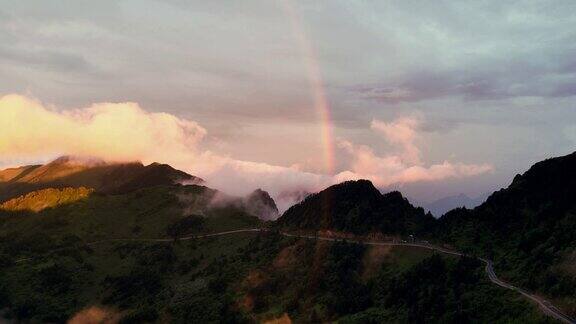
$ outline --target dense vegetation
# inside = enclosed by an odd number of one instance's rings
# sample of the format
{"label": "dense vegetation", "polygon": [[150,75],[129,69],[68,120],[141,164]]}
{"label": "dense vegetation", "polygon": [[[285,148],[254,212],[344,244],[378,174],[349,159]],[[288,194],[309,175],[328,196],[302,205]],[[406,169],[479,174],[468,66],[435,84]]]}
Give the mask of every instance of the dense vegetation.
{"label": "dense vegetation", "polygon": [[523,287],[541,292],[558,300],[571,314],[576,314],[576,225],[576,160],[575,154],[539,162],[523,175],[517,175],[509,187],[494,193],[484,204],[473,210],[461,209],[453,210],[440,219],[436,227],[435,237],[440,242],[450,243],[459,248],[494,259],[496,267],[505,277]]}
{"label": "dense vegetation", "polygon": [[104,243],[94,246],[63,250],[47,257],[37,258],[26,262],[4,266],[0,271],[0,307],[10,308],[9,317],[31,320],[37,322],[64,322],[82,310],[97,307],[118,315],[124,323],[141,323],[169,318],[175,322],[214,322],[221,318],[240,316],[233,311],[233,291],[228,291],[227,284],[243,272],[241,267],[249,266],[250,262],[243,262],[246,258],[244,248],[259,253],[252,236],[243,236],[239,234],[232,241],[228,238],[219,238],[171,243]]}
{"label": "dense vegetation", "polygon": [[53,208],[48,208],[38,212],[0,210],[0,253],[15,258],[31,256],[53,249],[69,246],[71,242],[86,243],[101,240],[120,238],[155,238],[176,237],[196,233],[208,233],[236,229],[257,227],[260,222],[257,217],[249,214],[243,209],[234,204],[220,204],[215,207],[211,206],[212,199],[218,192],[202,186],[191,186],[160,186],[148,188],[125,194],[110,195],[106,194],[94,194],[85,199]]}
{"label": "dense vegetation", "polygon": [[[421,208],[414,208],[398,191],[383,195],[367,180],[345,182],[310,196],[284,213],[268,233],[239,233],[228,236],[181,241],[191,234],[208,233],[263,226],[257,216],[263,217],[277,208],[267,193],[259,190],[244,198],[230,197],[204,186],[174,184],[174,169],[156,164],[146,167],[123,166],[104,172],[106,165],[84,166],[67,161],[0,172],[0,196],[6,197],[20,190],[58,184],[55,188],[29,193],[0,208],[0,310],[6,310],[8,317],[36,322],[64,322],[70,318],[82,323],[88,317],[128,323],[155,322],[257,322],[282,318],[300,322],[338,321],[344,323],[414,322],[419,323],[517,322],[526,323],[551,321],[517,294],[490,284],[481,264],[473,258],[445,257],[422,249],[371,247],[355,244],[287,238],[277,233],[276,229],[308,231],[328,230],[361,235],[380,233],[393,236],[425,238],[466,252],[494,259],[498,274],[520,286],[551,296],[565,309],[575,313],[576,269],[576,190],[576,158],[575,154],[539,163],[523,175],[517,176],[511,186],[493,194],[486,203],[473,210],[455,209],[437,221]],[[109,240],[126,239],[172,238],[161,243]],[[61,189],[65,183],[89,187]]]}
{"label": "dense vegetation", "polygon": [[415,234],[417,238],[431,240],[439,244],[447,244],[458,250],[495,260],[496,273],[517,285],[542,294],[553,299],[572,315],[576,313],[576,204],[576,153],[567,156],[551,159],[538,163],[523,175],[517,175],[510,186],[492,194],[486,202],[473,210],[463,208],[452,210],[438,220],[425,216],[422,210],[413,207],[396,192],[381,195],[368,181],[348,182],[333,186],[308,198],[290,209],[279,219],[278,225],[286,229],[309,229],[316,230],[327,229],[359,234],[364,234],[376,231],[386,234],[395,233],[400,235]]}
{"label": "dense vegetation", "polygon": [[408,322],[449,323],[518,321],[527,323],[546,321],[537,310],[514,294],[495,287],[486,281],[480,265],[472,259],[445,258],[428,252],[403,248],[381,251],[373,251],[357,244],[320,242],[284,238],[274,234],[247,234],[160,244],[110,242],[92,246],[81,246],[16,264],[5,265],[0,271],[0,307],[8,307],[11,311],[7,316],[35,321],[62,322],[92,308],[104,309],[108,316],[120,318],[123,323],[159,322],[197,323],[220,322],[239,323],[261,321],[284,317],[300,322],[339,321],[345,323]]}
{"label": "dense vegetation", "polygon": [[273,261],[251,271],[243,283],[241,290],[244,294],[241,304],[244,310],[255,314],[255,318],[260,321],[287,316],[297,322],[313,322],[340,321],[346,323],[416,322],[429,323],[503,322],[512,319],[522,322],[546,321],[530,305],[520,300],[512,294],[498,290],[485,279],[480,264],[470,259],[444,258],[426,251],[401,248],[390,249],[379,247],[368,248],[358,244],[316,242],[312,240],[297,240],[281,249]]}
{"label": "dense vegetation", "polygon": [[357,234],[365,234],[375,232],[386,234],[422,234],[433,225],[434,219],[431,214],[425,214],[423,208],[415,208],[398,192],[392,192],[382,195],[368,180],[359,180],[357,181],[349,181],[329,187],[317,194],[309,196],[304,200],[287,210],[277,222],[277,226],[289,229],[335,230]]}

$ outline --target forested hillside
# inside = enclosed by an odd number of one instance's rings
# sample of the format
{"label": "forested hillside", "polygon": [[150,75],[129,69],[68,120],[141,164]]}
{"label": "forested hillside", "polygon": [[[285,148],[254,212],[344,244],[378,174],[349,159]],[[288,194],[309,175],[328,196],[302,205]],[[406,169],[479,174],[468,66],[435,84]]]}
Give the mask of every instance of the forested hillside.
{"label": "forested hillside", "polygon": [[[116,179],[111,187],[57,187],[28,192],[3,204],[0,212],[0,309],[4,309],[6,318],[39,322],[64,322],[98,315],[113,322],[260,322],[277,319],[308,322],[372,323],[376,322],[423,323],[513,322],[532,323],[553,322],[515,292],[499,288],[488,280],[483,265],[475,256],[494,259],[496,272],[507,281],[549,297],[566,311],[574,313],[576,224],[575,214],[576,154],[540,162],[523,175],[517,176],[509,188],[496,192],[484,204],[473,210],[456,209],[437,220],[420,208],[415,208],[398,191],[382,194],[367,180],[343,182],[312,195],[289,209],[264,232],[231,233],[221,236],[189,239],[193,235],[263,227],[260,218],[276,211],[275,203],[266,192],[259,190],[245,197],[233,197],[201,185],[183,185],[158,179],[170,179],[182,173],[167,166],[156,165],[140,174],[153,175],[151,182],[128,173],[126,180]],[[379,234],[381,239],[426,240],[466,252],[470,257],[449,256],[418,248],[369,246],[352,243],[285,237],[280,232],[330,232],[360,236]],[[109,179],[110,172],[90,171],[92,167],[64,175],[64,179],[82,179],[84,184],[93,184],[93,179]],[[25,175],[10,170],[1,174],[8,185]],[[86,172],[99,177],[75,177]],[[101,188],[126,188],[109,191]]]}
{"label": "forested hillside", "polygon": [[383,195],[373,185],[370,181],[362,180],[345,182],[330,187],[316,194],[309,196],[301,202],[288,209],[277,221],[277,226],[288,229],[319,230],[331,230],[361,234],[375,233],[408,235],[425,233],[435,221],[431,214],[425,214],[423,209],[414,207],[398,192],[391,192]]}
{"label": "forested hillside", "polygon": [[457,209],[450,212],[440,219],[436,226],[435,239],[440,242],[449,243],[460,249],[495,259],[496,270],[503,271],[503,275],[519,285],[540,292],[558,299],[572,314],[576,313],[576,192],[576,153],[539,162],[522,175],[517,175],[510,186],[491,195],[486,202],[473,210]]}

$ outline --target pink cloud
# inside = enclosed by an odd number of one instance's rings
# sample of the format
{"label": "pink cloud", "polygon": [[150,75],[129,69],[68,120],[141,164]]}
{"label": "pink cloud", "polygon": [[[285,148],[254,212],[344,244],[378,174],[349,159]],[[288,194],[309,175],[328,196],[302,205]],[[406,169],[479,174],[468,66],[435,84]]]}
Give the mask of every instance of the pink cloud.
{"label": "pink cloud", "polygon": [[181,119],[167,113],[150,113],[143,110],[135,103],[104,103],[70,111],[64,111],[44,106],[38,101],[18,95],[8,95],[0,98],[0,153],[4,159],[26,159],[42,156],[52,156],[60,154],[89,155],[96,156],[112,161],[126,161],[141,160],[148,163],[156,160],[187,161],[197,150],[197,145],[206,134],[206,130],[193,121]]}
{"label": "pink cloud", "polygon": [[238,160],[228,156],[218,154],[202,147],[203,141],[207,134],[206,130],[194,121],[183,119],[167,113],[153,113],[145,111],[137,103],[103,103],[68,111],[46,106],[36,100],[18,95],[8,95],[0,98],[0,153],[4,164],[19,160],[23,161],[44,160],[61,155],[95,156],[110,161],[141,161],[145,163],[158,162],[168,163],[178,168],[208,180],[209,185],[232,194],[243,195],[258,187],[270,191],[272,195],[288,190],[305,188],[309,190],[318,190],[331,183],[330,176],[301,171],[297,166],[289,167],[276,166],[265,163]]}
{"label": "pink cloud", "polygon": [[382,134],[389,143],[398,146],[402,149],[402,153],[400,156],[405,162],[415,164],[421,164],[421,154],[419,149],[416,145],[415,142],[417,138],[417,129],[420,124],[420,119],[413,117],[402,117],[388,123],[374,119],[371,124],[372,129]]}
{"label": "pink cloud", "polygon": [[[135,103],[103,103],[73,110],[62,110],[44,105],[36,100],[17,95],[0,96],[0,148],[1,162],[43,160],[63,154],[98,157],[110,161],[130,161],[139,160],[145,163],[162,162],[206,179],[209,186],[237,195],[247,194],[256,188],[268,190],[274,198],[298,196],[286,194],[292,192],[313,192],[340,181],[361,178],[369,179],[382,188],[393,184],[423,181],[438,181],[448,178],[474,176],[491,170],[492,166],[446,162],[425,167],[421,160],[421,153],[417,145],[419,120],[412,118],[400,118],[388,123],[377,120],[372,121],[371,128],[399,150],[394,154],[379,156],[368,146],[341,141],[339,147],[353,158],[349,169],[333,175],[302,171],[296,164],[289,168],[260,162],[238,160],[232,157],[216,153],[204,147],[207,131],[196,122],[165,113],[147,112]],[[295,201],[282,200],[278,202],[282,210]]]}
{"label": "pink cloud", "polygon": [[341,141],[338,146],[352,156],[351,169],[341,172],[335,176],[337,182],[346,180],[359,179],[369,179],[380,187],[386,187],[391,185],[427,181],[438,181],[450,178],[455,178],[475,176],[493,170],[492,166],[488,164],[468,164],[445,161],[440,164],[434,164],[426,167],[421,159],[421,151],[415,143],[419,137],[418,130],[420,120],[413,117],[402,117],[388,123],[377,120],[372,121],[371,128],[383,136],[391,144],[397,146],[398,152],[382,156],[378,156],[371,147],[364,145],[355,145],[348,141]]}

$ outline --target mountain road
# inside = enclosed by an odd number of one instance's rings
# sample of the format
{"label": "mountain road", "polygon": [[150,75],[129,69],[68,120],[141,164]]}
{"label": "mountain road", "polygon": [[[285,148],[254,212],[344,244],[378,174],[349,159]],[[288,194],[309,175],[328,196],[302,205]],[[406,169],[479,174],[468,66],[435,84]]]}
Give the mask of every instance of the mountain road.
{"label": "mountain road", "polygon": [[[545,314],[562,322],[572,324],[576,324],[576,321],[561,311],[550,302],[521,288],[517,287],[498,278],[494,271],[492,261],[484,258],[477,258],[485,264],[485,270],[491,282],[503,288],[515,291],[519,293],[531,301],[536,303]],[[464,254],[459,252],[433,245],[426,242],[395,242],[373,241],[320,236],[307,235],[284,232],[279,232],[282,236],[335,242],[339,241],[374,246],[401,246],[408,247],[423,248],[436,251],[441,253],[458,256],[464,256]],[[84,245],[91,246],[108,242],[172,242],[221,236],[239,233],[244,233],[251,232],[256,233],[269,231],[265,229],[255,228],[243,229],[204,234],[184,236],[177,238],[152,238],[148,239],[142,238],[125,238],[107,239],[87,243]],[[32,257],[15,260],[14,262],[19,263],[34,259]],[[68,248],[60,248],[49,252],[57,252]]]}

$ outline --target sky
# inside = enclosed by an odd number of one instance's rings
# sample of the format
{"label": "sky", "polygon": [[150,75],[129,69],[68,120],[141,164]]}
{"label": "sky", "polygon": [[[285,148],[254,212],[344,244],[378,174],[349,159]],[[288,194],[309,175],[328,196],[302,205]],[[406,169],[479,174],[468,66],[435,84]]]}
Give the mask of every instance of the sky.
{"label": "sky", "polygon": [[43,162],[62,154],[98,156],[110,160],[136,160],[165,162],[206,179],[210,185],[233,194],[242,194],[260,186],[278,199],[300,190],[313,191],[343,180],[369,178],[383,191],[397,189],[416,201],[428,201],[460,193],[476,196],[507,186],[515,175],[544,158],[571,153],[576,148],[576,5],[575,1],[294,1],[195,1],[175,0],[101,1],[55,1],[0,0],[0,166],[5,167],[26,163]]}

